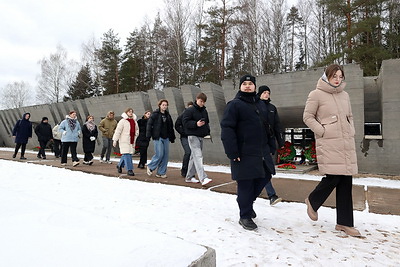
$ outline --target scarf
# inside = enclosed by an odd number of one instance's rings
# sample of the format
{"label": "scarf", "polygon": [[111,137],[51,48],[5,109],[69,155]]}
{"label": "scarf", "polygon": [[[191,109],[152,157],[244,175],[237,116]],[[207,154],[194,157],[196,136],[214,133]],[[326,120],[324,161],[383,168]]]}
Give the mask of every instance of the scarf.
{"label": "scarf", "polygon": [[70,127],[73,132],[76,126],[76,119],[73,119],[69,117],[67,119],[69,127]]}
{"label": "scarf", "polygon": [[129,118],[127,119],[130,124],[130,144],[134,144],[135,132],[135,123],[134,119],[131,119]]}
{"label": "scarf", "polygon": [[85,124],[89,131],[91,132],[95,129],[95,125],[94,121],[87,121]]}

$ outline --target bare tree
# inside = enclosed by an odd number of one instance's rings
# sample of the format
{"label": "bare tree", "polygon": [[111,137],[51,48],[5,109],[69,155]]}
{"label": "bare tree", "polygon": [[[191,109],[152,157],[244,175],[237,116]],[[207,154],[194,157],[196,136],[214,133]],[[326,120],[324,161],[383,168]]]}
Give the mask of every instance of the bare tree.
{"label": "bare tree", "polygon": [[67,52],[61,45],[57,45],[57,50],[54,54],[50,54],[49,58],[45,57],[37,63],[41,65],[41,74],[38,78],[38,82],[37,93],[36,97],[39,103],[57,103],[62,101],[64,95],[67,91],[72,82],[74,77],[76,74],[75,70],[77,65],[74,61],[67,61]]}
{"label": "bare tree", "polygon": [[101,48],[101,42],[93,36],[89,38],[87,42],[82,44],[81,47],[81,56],[82,64],[83,66],[87,64],[89,65],[91,73],[90,74],[93,79],[97,89],[94,96],[103,95],[104,89],[102,82],[101,75],[102,77],[103,72],[100,61],[96,52],[98,50]]}
{"label": "bare tree", "polygon": [[9,109],[18,108],[26,106],[30,104],[31,104],[30,99],[32,99],[32,95],[30,93],[31,89],[29,84],[23,81],[19,82],[15,82],[7,84],[2,90],[1,93],[1,103],[4,108]]}
{"label": "bare tree", "polygon": [[191,25],[190,26],[191,9],[192,1],[178,0],[165,0],[165,21],[166,25],[170,32],[171,37],[173,42],[173,47],[171,47],[174,57],[177,63],[169,65],[176,74],[176,86],[182,85],[181,84],[183,73],[183,67],[185,56],[187,50]]}

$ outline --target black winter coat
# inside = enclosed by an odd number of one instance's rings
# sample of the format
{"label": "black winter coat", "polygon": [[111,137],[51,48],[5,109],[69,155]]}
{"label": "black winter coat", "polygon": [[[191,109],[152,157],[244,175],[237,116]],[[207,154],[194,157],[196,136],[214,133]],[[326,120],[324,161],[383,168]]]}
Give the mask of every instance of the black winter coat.
{"label": "black winter coat", "polygon": [[35,133],[37,136],[39,141],[43,141],[47,142],[52,139],[53,139],[52,128],[49,123],[44,123],[43,121],[38,125],[37,125],[35,129]]}
{"label": "black winter coat", "polygon": [[25,113],[22,118],[23,119],[18,120],[13,129],[12,135],[15,136],[15,143],[24,144],[28,143],[28,139],[32,137],[32,125],[30,121],[25,119],[26,114],[31,114],[29,113]]}
{"label": "black winter coat", "polygon": [[[272,104],[270,103],[270,99],[261,101],[265,103],[268,113],[268,122],[271,126],[273,130],[273,136],[276,140],[278,144],[279,148],[283,146],[284,142],[282,134],[282,129],[278,113],[276,107]],[[275,141],[271,142],[272,145],[271,150],[271,154],[275,154],[276,150],[276,145]]]}
{"label": "black winter coat", "polygon": [[98,130],[96,125],[93,131],[91,131],[88,129],[86,124],[85,123],[82,127],[82,131],[83,139],[82,137],[83,145],[83,149],[84,153],[93,153],[95,150],[96,140],[92,141],[91,142],[90,137],[94,136],[97,140],[98,134]]}
{"label": "black winter coat", "polygon": [[141,147],[148,146],[150,138],[147,138],[146,135],[146,130],[147,124],[149,119],[145,119],[144,116],[142,118],[138,120],[139,132],[139,134],[136,140],[136,144]]}
{"label": "black winter coat", "polygon": [[[270,152],[269,139],[267,135],[267,131],[262,119],[267,120],[267,111],[266,107],[259,99],[255,93],[248,93],[239,91],[234,99],[228,103],[225,109],[223,117],[221,121],[221,139],[228,158],[231,159],[231,171],[233,180],[240,180],[264,178],[271,178],[271,174],[275,172],[274,166]],[[233,161],[237,158],[240,158],[240,161]]]}
{"label": "black winter coat", "polygon": [[[157,140],[160,138],[162,123],[162,117],[158,108],[152,114],[148,120],[146,128],[146,137],[149,138],[151,137],[153,140]],[[171,143],[174,143],[176,136],[175,138],[175,133],[173,127],[173,122],[171,117],[168,111],[165,111],[167,127],[167,132],[168,138]]]}
{"label": "black winter coat", "polygon": [[[188,136],[193,136],[204,137],[210,134],[209,120],[208,113],[205,106],[201,107],[194,103],[193,106],[187,108],[184,112],[182,117],[182,121],[184,129],[185,134]],[[197,123],[200,119],[204,119],[205,123],[206,122],[203,126],[199,127],[198,128]]]}
{"label": "black winter coat", "polygon": [[179,133],[181,138],[187,137],[187,135],[185,133],[182,120],[183,114],[185,112],[182,112],[182,114],[178,116],[178,117],[175,122],[175,130]]}

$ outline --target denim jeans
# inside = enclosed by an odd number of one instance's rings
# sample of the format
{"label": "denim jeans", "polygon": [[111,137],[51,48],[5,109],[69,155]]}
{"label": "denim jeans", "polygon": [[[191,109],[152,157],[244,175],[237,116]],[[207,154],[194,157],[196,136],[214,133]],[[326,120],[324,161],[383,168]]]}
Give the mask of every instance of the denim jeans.
{"label": "denim jeans", "polygon": [[129,170],[133,170],[132,154],[122,154],[122,155],[118,164],[119,167],[124,168],[126,164],[126,168],[129,172]]}
{"label": "denim jeans", "polygon": [[202,137],[192,136],[188,136],[188,141],[191,152],[186,179],[190,179],[190,178],[195,176],[196,172],[197,173],[199,180],[202,181],[206,178],[207,178],[207,175],[204,170],[203,161],[202,149],[203,143],[203,139]]}
{"label": "denim jeans", "polygon": [[169,158],[169,140],[168,138],[164,139],[162,138],[157,139],[159,140],[153,140],[155,154],[148,165],[148,168],[153,171],[154,170],[158,168],[157,174],[162,175],[166,174],[167,170],[167,166]]}
{"label": "denim jeans", "polygon": [[274,189],[272,185],[271,180],[266,184],[265,188],[268,196],[268,197],[272,197],[272,196],[276,195],[276,191]]}
{"label": "denim jeans", "polygon": [[103,158],[105,154],[106,156],[106,160],[109,161],[111,153],[112,145],[113,142],[111,138],[108,138],[103,136],[102,138],[103,142],[103,148],[102,146],[101,156],[99,157]]}

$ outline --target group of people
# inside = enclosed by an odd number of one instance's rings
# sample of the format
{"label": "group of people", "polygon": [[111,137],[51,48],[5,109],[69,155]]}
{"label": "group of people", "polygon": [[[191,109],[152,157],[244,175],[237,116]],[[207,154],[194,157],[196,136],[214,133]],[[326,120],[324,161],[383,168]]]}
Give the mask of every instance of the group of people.
{"label": "group of people", "polygon": [[[114,112],[110,111],[100,123],[98,129],[94,122],[94,117],[89,115],[81,129],[75,111],[71,111],[61,123],[52,129],[48,123],[48,118],[43,117],[41,123],[34,129],[41,147],[36,157],[46,159],[45,148],[48,142],[53,140],[54,146],[61,143],[61,149],[54,148],[56,157],[61,157],[61,164],[66,166],[68,150],[71,151],[73,166],[77,166],[79,162],[76,151],[77,143],[81,136],[83,140],[84,164],[91,165],[99,128],[102,134],[103,144],[99,162],[110,163],[111,148],[119,146],[121,157],[117,167],[118,173],[122,173],[123,168],[127,168],[127,174],[134,177],[132,158],[135,151],[135,146],[139,146],[140,156],[138,168],[145,169],[148,176],[154,175],[159,178],[167,178],[167,165],[169,157],[169,143],[174,143],[176,139],[174,129],[180,134],[180,140],[184,151],[181,173],[187,183],[209,184],[212,180],[204,170],[202,149],[204,138],[210,134],[209,116],[205,106],[208,97],[203,93],[199,93],[194,102],[187,103],[187,107],[174,123],[168,111],[168,100],[162,98],[158,103],[158,108],[152,112],[147,110],[139,121],[132,108],[126,109],[120,121],[116,122]],[[276,174],[272,156],[284,143],[280,122],[276,107],[270,103],[270,88],[264,85],[259,87],[256,93],[256,78],[248,73],[240,78],[239,89],[234,99],[227,103],[221,122],[221,138],[225,152],[230,161],[232,178],[237,184],[237,201],[239,208],[239,223],[245,230],[254,230],[258,228],[253,220],[257,215],[253,207],[253,203],[265,187],[272,206],[281,201],[271,183],[271,177]],[[319,171],[325,176],[305,200],[308,215],[313,222],[318,220],[318,210],[336,187],[337,215],[336,230],[343,231],[352,236],[360,236],[359,230],[354,229],[352,195],[352,176],[358,172],[354,138],[355,133],[349,96],[345,91],[344,72],[341,66],[334,64],[326,68],[323,75],[318,81],[316,89],[309,94],[305,107],[303,117],[304,123],[315,133]],[[25,159],[25,150],[28,139],[32,137],[32,126],[30,120],[30,113],[26,113],[16,124],[13,130],[16,145],[13,159],[21,148],[21,159]],[[155,152],[147,166],[147,150],[152,138]]]}

